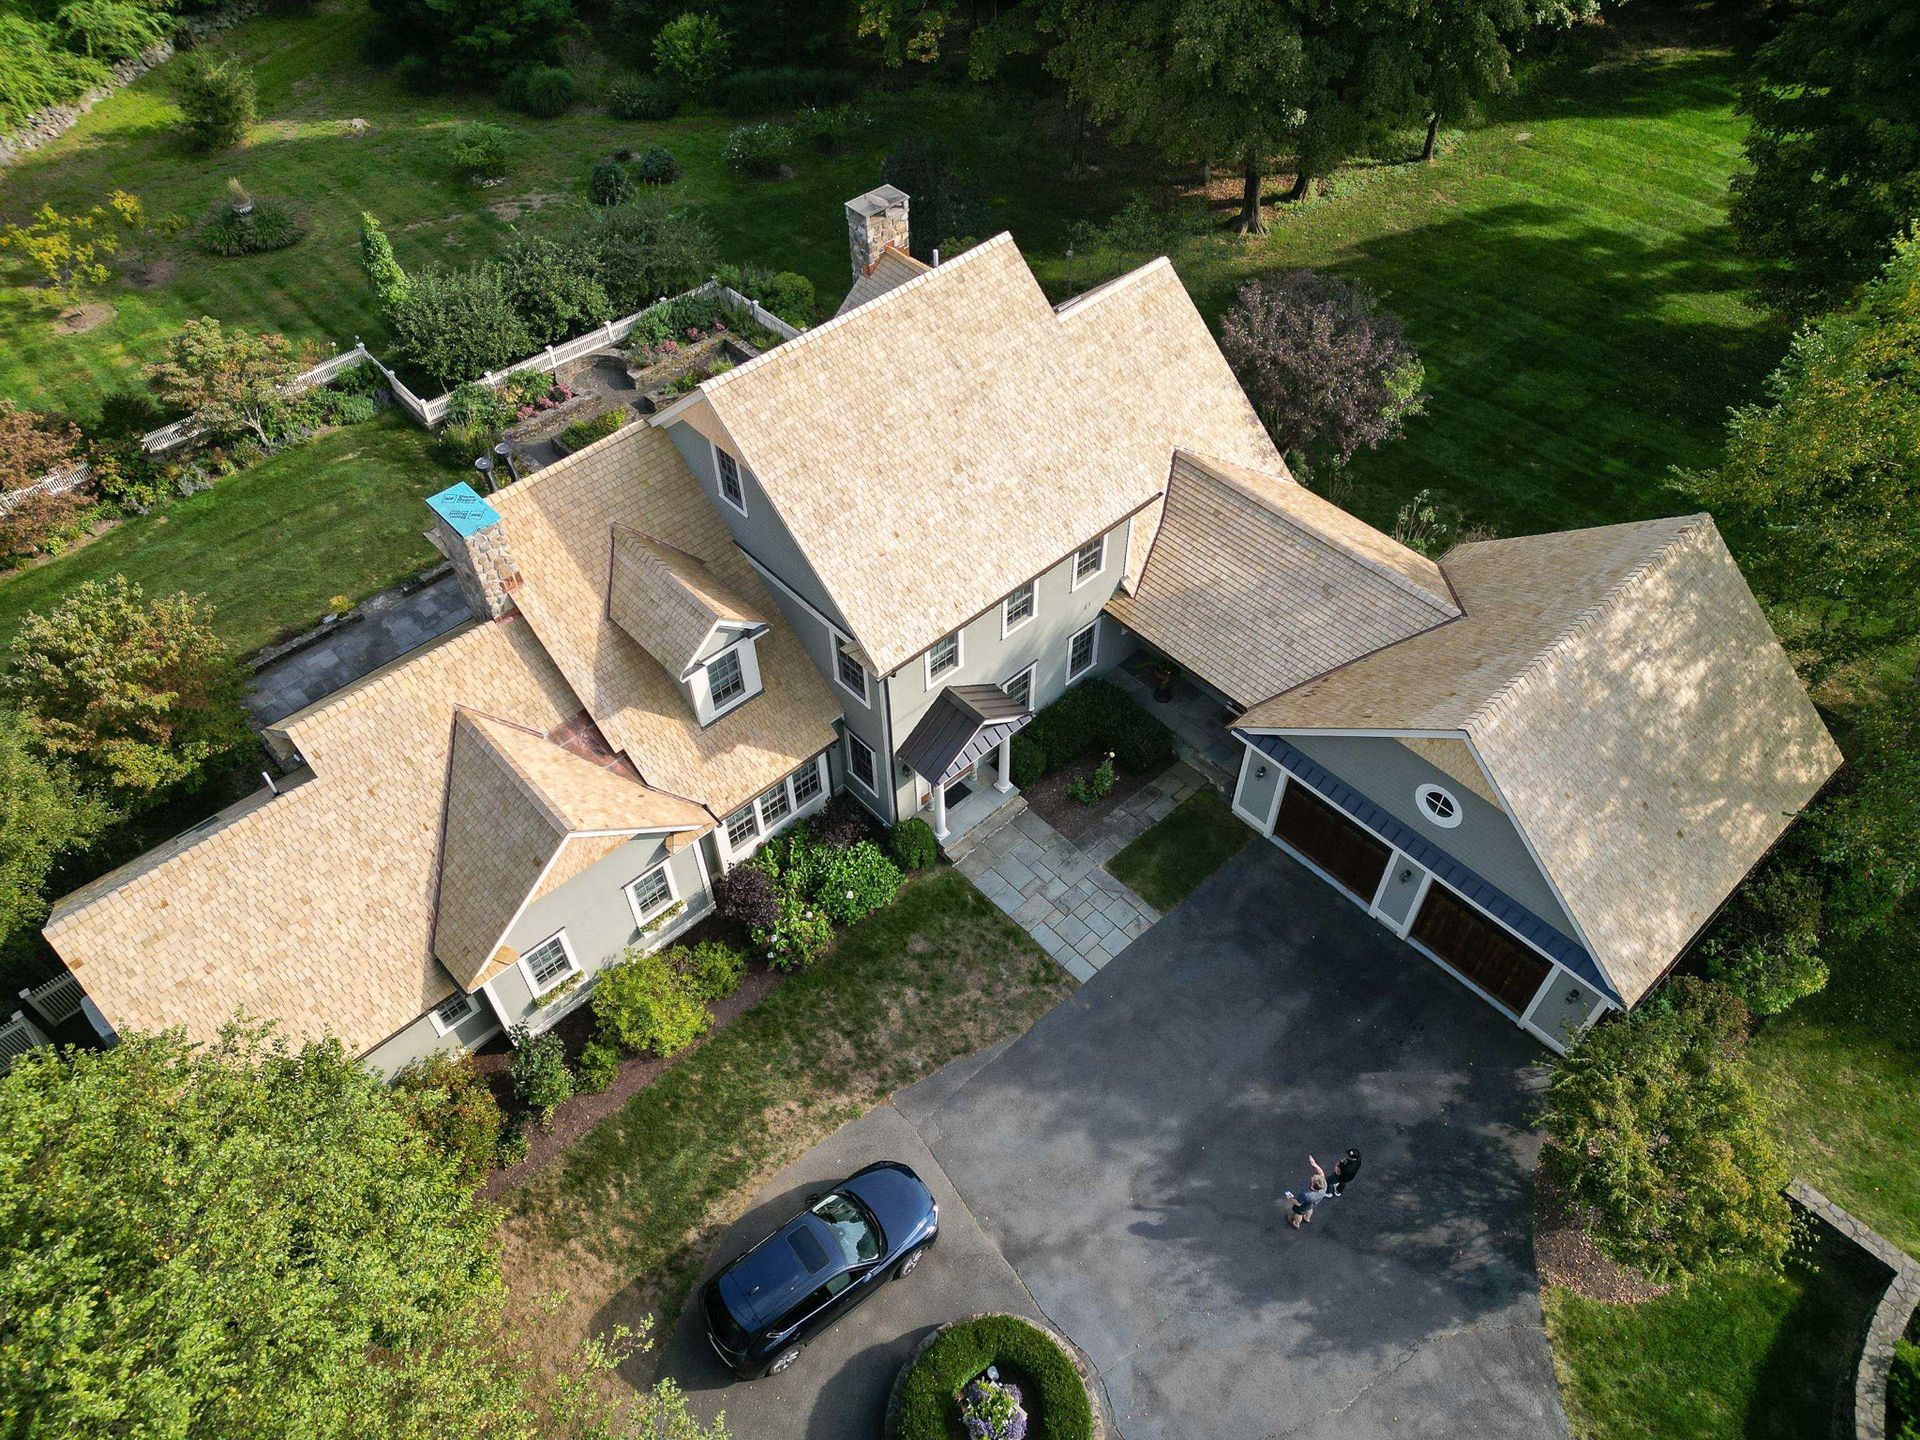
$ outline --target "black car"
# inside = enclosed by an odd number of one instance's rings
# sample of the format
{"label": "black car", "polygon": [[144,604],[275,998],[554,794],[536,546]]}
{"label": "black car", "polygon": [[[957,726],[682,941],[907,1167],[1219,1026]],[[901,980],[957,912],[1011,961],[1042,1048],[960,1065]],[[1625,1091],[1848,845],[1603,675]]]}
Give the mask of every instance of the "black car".
{"label": "black car", "polygon": [[887,1279],[906,1277],[937,1238],[938,1207],[926,1185],[906,1164],[888,1161],[866,1167],[823,1194],[810,1197],[806,1210],[721,1269],[704,1287],[701,1298],[710,1341],[724,1363],[738,1375],[753,1377],[777,1374],[794,1364],[804,1343],[866,1299]]}

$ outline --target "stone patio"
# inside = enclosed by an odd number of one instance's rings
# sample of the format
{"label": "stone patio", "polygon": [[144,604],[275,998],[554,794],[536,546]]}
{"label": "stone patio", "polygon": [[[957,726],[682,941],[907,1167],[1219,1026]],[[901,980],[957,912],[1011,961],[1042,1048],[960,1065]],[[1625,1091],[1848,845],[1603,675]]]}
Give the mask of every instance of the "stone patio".
{"label": "stone patio", "polygon": [[1226,728],[1232,710],[1217,697],[1199,688],[1186,673],[1177,674],[1171,701],[1164,703],[1154,701],[1152,687],[1121,665],[1105,676],[1127,693],[1150,714],[1174,731],[1181,756],[1225,788],[1235,782],[1244,748]]}
{"label": "stone patio", "polygon": [[1202,774],[1184,763],[1175,765],[1105,815],[1078,843],[1065,837],[1018,799],[1005,806],[991,825],[981,826],[950,852],[956,865],[995,905],[1021,925],[1049,955],[1082,982],[1087,981],[1157,921],[1161,914],[1104,869],[1105,862],[1208,782]]}

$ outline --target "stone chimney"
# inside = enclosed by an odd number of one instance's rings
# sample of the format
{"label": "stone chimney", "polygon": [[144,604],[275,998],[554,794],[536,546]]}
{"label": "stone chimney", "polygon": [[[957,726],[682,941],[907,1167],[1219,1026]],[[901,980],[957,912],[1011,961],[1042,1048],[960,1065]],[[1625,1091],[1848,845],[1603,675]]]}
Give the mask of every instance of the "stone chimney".
{"label": "stone chimney", "polygon": [[499,619],[512,605],[512,592],[519,587],[520,575],[508,548],[502,520],[497,511],[466,482],[458,482],[426,500],[435,520],[425,536],[451,563],[463,595],[476,618]]}
{"label": "stone chimney", "polygon": [[909,197],[893,185],[884,184],[846,203],[853,277],[871,275],[882,252],[890,246],[904,252],[909,251]]}

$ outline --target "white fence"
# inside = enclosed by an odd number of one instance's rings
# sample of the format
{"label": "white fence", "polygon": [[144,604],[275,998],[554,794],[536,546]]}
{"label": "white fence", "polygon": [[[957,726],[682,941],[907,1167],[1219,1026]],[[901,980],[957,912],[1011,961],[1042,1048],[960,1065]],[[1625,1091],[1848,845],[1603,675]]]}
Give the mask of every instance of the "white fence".
{"label": "white fence", "polygon": [[40,1016],[47,1024],[57,1027],[81,1012],[85,993],[78,981],[67,971],[38,986],[21,990],[20,995]]}
{"label": "white fence", "polygon": [[8,1073],[15,1061],[32,1050],[50,1044],[48,1037],[21,1012],[16,1011],[8,1022],[0,1025],[0,1076]]}
{"label": "white fence", "polygon": [[[495,388],[516,372],[540,369],[556,375],[560,367],[625,340],[641,317],[661,306],[696,295],[719,294],[736,308],[748,311],[755,323],[788,339],[796,338],[801,331],[752,300],[713,279],[681,295],[663,299],[632,314],[526,358],[502,370],[484,375],[482,383]],[[326,383],[357,364],[370,363],[382,374],[401,409],[429,429],[444,421],[451,402],[451,393],[424,400],[413,393],[384,362],[357,342],[354,347],[300,374],[284,388],[289,395]],[[91,477],[90,467],[82,461],[67,471],[52,473],[32,485],[0,496],[0,516],[33,494],[61,494],[83,486]],[[200,428],[188,417],[141,436],[141,444],[149,453],[160,454],[182,447],[197,438]]]}

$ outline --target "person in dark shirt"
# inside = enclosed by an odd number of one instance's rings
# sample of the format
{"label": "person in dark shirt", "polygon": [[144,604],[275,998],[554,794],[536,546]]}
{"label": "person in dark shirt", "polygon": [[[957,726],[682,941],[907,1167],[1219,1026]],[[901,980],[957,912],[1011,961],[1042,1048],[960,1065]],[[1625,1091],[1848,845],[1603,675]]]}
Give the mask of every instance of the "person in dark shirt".
{"label": "person in dark shirt", "polygon": [[1359,1173],[1361,1166],[1361,1156],[1357,1149],[1349,1149],[1337,1163],[1331,1177],[1330,1195],[1334,1197],[1342,1196],[1347,1186]]}

